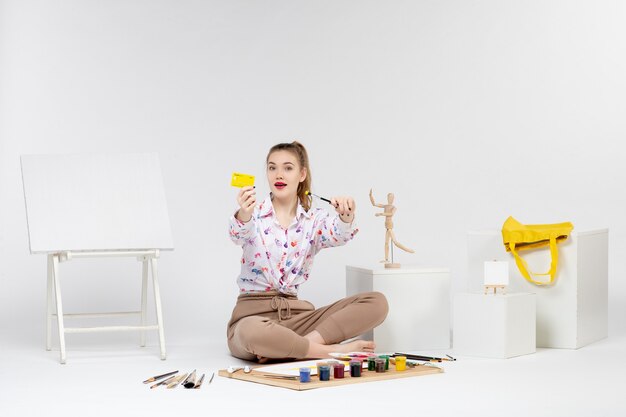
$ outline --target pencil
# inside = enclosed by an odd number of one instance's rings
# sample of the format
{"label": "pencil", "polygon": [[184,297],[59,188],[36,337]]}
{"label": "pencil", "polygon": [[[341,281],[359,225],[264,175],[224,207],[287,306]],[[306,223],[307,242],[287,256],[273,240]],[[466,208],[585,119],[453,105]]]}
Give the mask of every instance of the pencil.
{"label": "pencil", "polygon": [[148,379],[142,382],[145,384],[149,384],[147,383],[153,382],[166,377],[176,374],[179,371],[177,370],[175,371],[174,371],[163,374],[148,378]]}

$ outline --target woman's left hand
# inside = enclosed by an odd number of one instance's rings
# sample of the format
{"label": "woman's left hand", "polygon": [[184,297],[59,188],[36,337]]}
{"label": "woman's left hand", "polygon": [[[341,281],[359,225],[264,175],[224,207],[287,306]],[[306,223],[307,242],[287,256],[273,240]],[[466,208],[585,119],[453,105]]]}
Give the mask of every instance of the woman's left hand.
{"label": "woman's left hand", "polygon": [[353,198],[349,197],[341,197],[331,197],[331,203],[335,208],[337,212],[340,216],[341,220],[347,223],[351,223],[354,218],[356,207]]}

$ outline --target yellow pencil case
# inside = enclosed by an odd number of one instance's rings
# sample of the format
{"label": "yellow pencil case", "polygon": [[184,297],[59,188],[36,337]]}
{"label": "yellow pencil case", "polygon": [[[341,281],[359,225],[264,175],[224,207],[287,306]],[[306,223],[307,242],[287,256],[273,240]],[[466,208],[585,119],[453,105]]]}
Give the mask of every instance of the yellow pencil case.
{"label": "yellow pencil case", "polygon": [[236,172],[232,174],[231,182],[231,186],[238,187],[253,186],[255,177],[251,175],[239,173],[237,173]]}

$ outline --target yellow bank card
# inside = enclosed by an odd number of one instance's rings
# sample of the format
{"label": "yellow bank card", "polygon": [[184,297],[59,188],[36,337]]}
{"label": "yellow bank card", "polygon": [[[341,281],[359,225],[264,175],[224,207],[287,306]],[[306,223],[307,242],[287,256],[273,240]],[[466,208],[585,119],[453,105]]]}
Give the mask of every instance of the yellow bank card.
{"label": "yellow bank card", "polygon": [[253,186],[255,177],[251,175],[239,173],[237,173],[236,172],[232,174],[231,182],[231,186],[238,187]]}

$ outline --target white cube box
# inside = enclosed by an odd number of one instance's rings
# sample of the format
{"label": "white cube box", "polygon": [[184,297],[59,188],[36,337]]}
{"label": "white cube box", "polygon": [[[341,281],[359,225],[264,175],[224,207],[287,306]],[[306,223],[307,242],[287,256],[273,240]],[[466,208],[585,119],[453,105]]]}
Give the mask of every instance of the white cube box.
{"label": "white cube box", "polygon": [[[536,308],[537,322],[537,347],[576,349],[608,336],[608,229],[584,231],[574,231],[568,239],[558,245],[559,261],[555,284],[547,286],[538,286],[526,281],[519,271],[512,255],[505,251],[500,230],[468,232],[468,290],[477,291],[482,288],[484,261],[496,260],[509,262],[510,279],[507,292],[529,292],[537,294]],[[520,251],[520,255],[527,261],[530,272],[548,272],[551,260],[549,248],[540,250]],[[540,281],[548,277],[538,277]]]}
{"label": "white cube box", "polygon": [[385,322],[363,337],[373,338],[380,352],[446,349],[450,347],[450,273],[448,268],[429,268],[406,266],[396,269],[386,269],[382,266],[373,268],[346,266],[346,292],[348,296],[363,292],[378,291],[386,296],[389,306],[389,312]]}
{"label": "white cube box", "polygon": [[527,354],[536,353],[536,336],[535,295],[528,293],[503,294],[461,293],[455,295],[453,307],[453,350],[456,355],[469,356],[474,356],[503,359]]}

